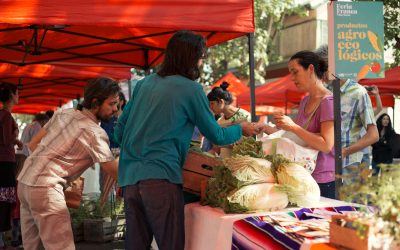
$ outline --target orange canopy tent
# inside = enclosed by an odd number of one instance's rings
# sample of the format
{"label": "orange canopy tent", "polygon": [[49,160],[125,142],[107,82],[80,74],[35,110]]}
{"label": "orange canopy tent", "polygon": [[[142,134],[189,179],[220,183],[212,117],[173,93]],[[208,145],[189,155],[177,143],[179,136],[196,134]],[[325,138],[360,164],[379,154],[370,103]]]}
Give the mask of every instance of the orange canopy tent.
{"label": "orange canopy tent", "polygon": [[254,31],[253,0],[178,0],[174,1],[162,0],[144,0],[126,1],[104,0],[73,0],[65,1],[43,0],[17,0],[15,1],[0,1],[0,62],[18,65],[41,64],[64,64],[90,66],[120,66],[141,68],[146,70],[160,63],[168,40],[177,30],[188,29],[196,31],[207,37],[207,45],[211,46],[246,34]]}
{"label": "orange canopy tent", "polygon": [[248,86],[247,86],[238,79],[232,72],[228,72],[228,73],[211,86],[211,89],[215,87],[219,87],[223,82],[225,82],[229,83],[229,86],[227,90],[234,96],[236,96],[236,97],[242,93],[249,90]]}
{"label": "orange canopy tent", "polygon": [[[269,114],[273,112],[280,111],[284,113],[288,113],[290,111],[287,109],[298,106],[301,100],[305,95],[305,93],[298,90],[292,80],[290,75],[287,75],[272,82],[256,88],[255,94],[256,96],[256,110],[258,115],[265,115]],[[238,96],[238,105],[246,109],[250,106],[250,96],[249,92],[244,92]],[[381,97],[382,105],[385,107],[394,107],[394,102],[393,91],[392,94],[388,93],[382,93]],[[376,106],[376,102],[375,97],[371,95],[371,99],[373,106]],[[281,109],[272,108],[270,106],[279,108]]]}
{"label": "orange canopy tent", "polygon": [[13,112],[20,113],[36,113],[45,110],[53,109],[64,104],[72,99],[78,98],[83,96],[83,90],[87,80],[91,78],[102,76],[118,79],[130,79],[130,69],[128,68],[85,67],[53,65],[47,65],[39,64],[35,65],[19,66],[4,63],[0,65],[0,82],[7,82],[19,85],[19,93],[20,99],[19,104],[14,107]]}
{"label": "orange canopy tent", "polygon": [[[255,94],[256,98],[256,110],[258,115],[265,115],[274,112],[278,111],[282,112],[287,113],[289,108],[297,106],[305,93],[299,92],[293,82],[290,78],[290,75],[287,75],[274,81],[256,88]],[[250,92],[244,92],[238,96],[238,105],[246,109],[250,106]],[[271,109],[271,106],[276,107]],[[276,109],[277,106],[280,109]]]}

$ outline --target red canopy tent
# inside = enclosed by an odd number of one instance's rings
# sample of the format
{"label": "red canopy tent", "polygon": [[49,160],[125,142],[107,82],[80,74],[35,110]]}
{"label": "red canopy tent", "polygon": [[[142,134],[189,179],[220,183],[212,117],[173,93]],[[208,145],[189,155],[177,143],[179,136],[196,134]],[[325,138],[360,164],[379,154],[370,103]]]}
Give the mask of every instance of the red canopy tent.
{"label": "red canopy tent", "polygon": [[228,72],[228,73],[211,86],[211,89],[215,87],[218,87],[225,81],[230,84],[227,90],[232,94],[232,95],[237,97],[237,96],[246,91],[249,91],[249,87],[247,86],[238,79],[232,72]]}
{"label": "red canopy tent", "polygon": [[[179,0],[175,1],[161,0],[146,0],[126,1],[104,0],[71,0],[67,1],[39,0],[17,0],[15,1],[0,1],[0,62],[21,66],[36,64],[52,64],[84,66],[119,67],[135,67],[147,70],[161,62],[164,50],[169,39],[177,30],[184,29],[194,30],[207,38],[207,46],[211,46],[249,33],[254,32],[253,0],[232,0],[228,2],[224,0]],[[36,89],[43,92],[47,91],[48,86],[41,88]]]}
{"label": "red canopy tent", "polygon": [[377,79],[362,79],[358,82],[363,85],[367,86],[368,85],[375,85],[379,88],[379,92],[385,94],[390,93],[388,94],[400,95],[400,66],[399,66],[392,68],[385,71],[385,78]]}
{"label": "red canopy tent", "polygon": [[129,68],[86,67],[36,64],[36,65],[19,66],[8,64],[0,64],[0,82],[7,82],[19,85],[20,93],[20,99],[19,104],[14,107],[13,112],[20,113],[36,113],[45,110],[53,109],[64,104],[72,99],[78,98],[83,96],[83,89],[88,79],[103,76],[118,79],[130,79],[130,72]]}
{"label": "red canopy tent", "polygon": [[65,1],[41,0],[0,1],[0,46],[1,62],[19,65],[46,63],[57,64],[61,63],[90,66],[122,66],[148,69],[158,64],[161,60],[166,43],[174,32],[181,29],[188,29],[200,32],[207,38],[208,46],[232,39],[254,31],[253,6],[253,0],[213,0],[179,0],[175,1],[159,0],[118,1],[112,0],[73,0]]}

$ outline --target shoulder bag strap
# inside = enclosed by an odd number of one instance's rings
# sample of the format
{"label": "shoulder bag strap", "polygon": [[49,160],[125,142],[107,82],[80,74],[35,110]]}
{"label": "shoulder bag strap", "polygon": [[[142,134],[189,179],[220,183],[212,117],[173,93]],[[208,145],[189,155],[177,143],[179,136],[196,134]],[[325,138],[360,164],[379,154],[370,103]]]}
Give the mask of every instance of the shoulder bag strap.
{"label": "shoulder bag strap", "polygon": [[[306,131],[308,127],[310,123],[310,122],[319,106],[320,106],[321,102],[324,97],[322,97],[317,104],[313,110],[308,117],[306,121],[303,125],[302,127],[303,127]],[[304,115],[305,113],[305,105],[304,107]]]}

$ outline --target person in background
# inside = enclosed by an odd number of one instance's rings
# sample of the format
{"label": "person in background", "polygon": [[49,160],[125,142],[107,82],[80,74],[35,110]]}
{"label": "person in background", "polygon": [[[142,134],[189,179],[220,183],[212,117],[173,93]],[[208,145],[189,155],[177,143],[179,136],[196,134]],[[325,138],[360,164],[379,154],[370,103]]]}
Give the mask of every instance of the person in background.
{"label": "person in background", "polygon": [[2,105],[0,112],[0,247],[5,247],[5,243],[3,237],[3,232],[7,231],[11,229],[11,219],[12,207],[16,200],[16,168],[15,145],[22,149],[22,143],[17,139],[18,135],[18,126],[11,114],[11,111],[14,105],[18,104],[19,96],[17,86],[13,84],[5,83],[0,83],[0,101]]}
{"label": "person in background", "polygon": [[208,93],[207,97],[209,101],[210,108],[214,114],[219,115],[220,113],[221,117],[218,120],[218,124],[223,127],[230,126],[239,123],[243,121],[251,121],[251,116],[249,112],[243,109],[236,107],[232,105],[233,99],[232,94],[226,89],[230,86],[228,82],[223,82],[219,87],[215,87]]}
{"label": "person in background", "polygon": [[393,154],[392,147],[394,142],[394,138],[396,134],[392,126],[391,120],[388,114],[384,113],[376,121],[378,129],[379,135],[379,140],[372,145],[372,163],[373,175],[378,175],[381,169],[377,164],[389,164],[393,162]]}
{"label": "person in background", "polygon": [[[370,98],[366,89],[355,81],[350,79],[340,79],[341,107],[341,137],[343,164],[343,184],[346,185],[352,184],[354,180],[359,174],[358,169],[362,161],[364,154],[363,149],[375,143],[379,138],[374,116],[374,114]],[[315,52],[325,60],[328,61],[328,49],[327,45],[323,45]],[[335,78],[328,71],[324,78],[324,82],[330,82]],[[365,134],[361,134],[363,129],[366,131]]]}
{"label": "person in background", "polygon": [[128,103],[119,119],[115,129],[115,136],[121,147],[118,183],[123,189],[126,219],[126,231],[125,246],[126,250],[135,249],[149,249],[154,235],[159,249],[168,250],[183,250],[185,241],[184,232],[184,203],[182,185],[183,179],[182,170],[188,151],[194,127],[197,126],[202,134],[216,144],[221,145],[231,144],[240,139],[242,134],[251,135],[258,133],[257,127],[250,123],[244,122],[225,128],[219,126],[210,110],[208,101],[201,84],[196,81],[200,75],[200,67],[206,51],[206,41],[202,36],[189,31],[177,31],[168,42],[163,63],[159,71],[138,81],[133,93],[133,97]]}
{"label": "person in background", "polygon": [[[16,160],[17,164],[16,175],[17,177],[21,170],[26,159],[30,155],[30,151],[28,145],[32,139],[48,121],[49,117],[43,113],[37,113],[34,118],[33,121],[24,128],[21,138],[23,145],[22,151],[18,151],[16,155]],[[21,238],[20,215],[20,203],[18,198],[13,209],[12,215],[13,219],[12,232],[12,238],[13,238],[11,243],[14,247],[18,246],[22,243]]]}
{"label": "person in background", "polygon": [[289,117],[284,115],[273,115],[277,128],[265,125],[264,132],[270,134],[277,131],[277,129],[281,129],[292,132],[302,139],[309,146],[319,151],[315,169],[312,174],[319,186],[321,191],[321,196],[334,199],[335,197],[335,159],[333,150],[334,142],[334,129],[333,122],[334,118],[333,107],[333,98],[332,94],[324,85],[322,80],[328,68],[327,63],[320,57],[313,52],[309,51],[300,51],[290,58],[288,66],[291,77],[298,89],[309,94],[301,100],[297,118],[295,122]]}
{"label": "person in background", "polygon": [[[247,111],[243,109],[236,107],[232,105],[233,99],[232,94],[226,89],[229,87],[229,83],[223,82],[219,87],[215,87],[208,93],[207,97],[209,101],[211,111],[216,115],[221,115],[217,122],[222,127],[227,127],[239,123],[243,121],[251,121],[251,114]],[[222,147],[215,145],[214,144],[212,150],[218,154],[223,158],[230,157],[233,145],[229,145]]]}
{"label": "person in background", "polygon": [[116,142],[114,138],[114,128],[118,120],[118,117],[121,115],[124,108],[127,102],[125,97],[121,90],[121,92],[119,94],[118,113],[117,111],[114,116],[108,121],[102,121],[100,125],[106,132],[109,138],[110,142],[110,149],[119,148],[119,146]]}
{"label": "person in background", "polygon": [[22,152],[26,157],[28,157],[30,153],[28,147],[28,145],[32,139],[48,121],[49,117],[45,114],[39,113],[37,114],[36,114],[32,122],[25,127],[22,134],[21,138],[21,142],[24,144]]}
{"label": "person in background", "polygon": [[56,112],[52,118],[31,141],[29,147],[32,152],[26,160],[23,168],[18,177],[18,194],[21,204],[21,226],[24,249],[40,249],[42,244],[45,249],[56,249],[71,250],[75,248],[71,226],[71,220],[63,192],[71,182],[78,178],[84,171],[95,163],[100,163],[101,167],[115,179],[117,178],[117,172],[118,164],[109,148],[109,141],[106,133],[99,125],[100,121],[110,119],[117,111],[120,87],[116,81],[108,78],[101,77],[87,81],[84,92],[83,110],[67,109]]}
{"label": "person in background", "polygon": [[[211,151],[213,147],[213,144],[208,139],[203,136],[202,137],[201,144],[201,148],[202,152],[207,152],[216,153],[213,151]],[[214,115],[215,120],[218,121],[219,117],[220,119],[220,114],[216,115]]]}
{"label": "person in background", "polygon": [[369,91],[375,96],[376,102],[376,108],[372,109],[374,110],[374,115],[375,117],[379,115],[379,114],[383,109],[382,101],[380,97],[379,90],[380,89],[376,86],[374,85],[372,86],[368,86],[368,89],[367,88],[367,86],[365,86],[368,91]]}
{"label": "person in background", "polygon": [[[381,99],[379,94],[379,90],[377,86],[364,86],[366,90],[375,96],[376,104],[376,108],[373,109],[375,118],[377,118],[378,114],[382,111],[383,107]],[[371,161],[370,157],[371,153],[371,147],[369,146],[362,150],[363,152],[363,157],[361,163],[361,164],[365,166],[369,166],[371,165]],[[363,128],[361,134],[362,136],[366,134],[366,130],[364,129]]]}
{"label": "person in background", "polygon": [[54,113],[54,111],[52,110],[48,110],[44,113],[49,117],[47,118],[51,119]]}
{"label": "person in background", "polygon": [[[119,116],[121,115],[124,108],[127,102],[125,96],[122,91],[120,92],[119,93],[119,97],[118,110],[114,116],[108,121],[103,121],[99,124],[105,131],[106,132],[110,142],[109,146],[115,157],[119,156],[119,149],[120,151],[119,144],[115,141],[114,136],[114,128],[117,122]],[[103,169],[100,169],[99,183],[101,193],[104,193],[104,184],[109,177],[106,177],[106,176]],[[120,189],[118,187],[117,189],[117,194]]]}

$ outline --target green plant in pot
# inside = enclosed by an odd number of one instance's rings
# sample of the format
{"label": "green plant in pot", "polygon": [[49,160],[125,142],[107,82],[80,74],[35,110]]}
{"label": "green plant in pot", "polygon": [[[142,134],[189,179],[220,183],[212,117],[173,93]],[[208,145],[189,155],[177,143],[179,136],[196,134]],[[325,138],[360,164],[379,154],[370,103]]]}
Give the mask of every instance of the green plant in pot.
{"label": "green plant in pot", "polygon": [[373,176],[371,170],[364,166],[361,166],[353,171],[359,171],[358,179],[354,180],[352,184],[344,186],[340,190],[340,196],[341,200],[345,200],[365,205],[374,208],[375,213],[369,213],[367,208],[363,215],[373,221],[384,244],[392,242],[392,244],[389,249],[400,249],[400,164],[382,164],[378,166],[382,168],[381,174],[377,176]]}

